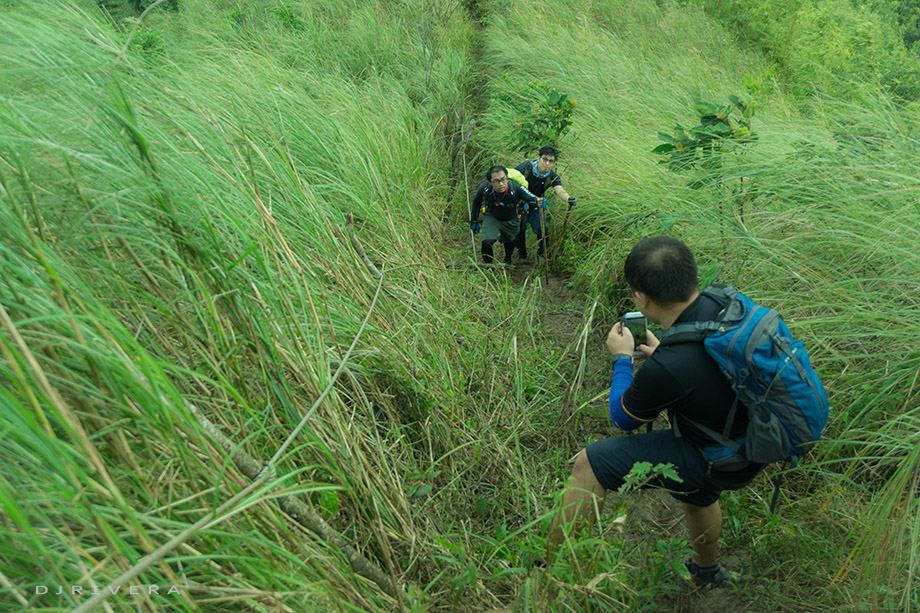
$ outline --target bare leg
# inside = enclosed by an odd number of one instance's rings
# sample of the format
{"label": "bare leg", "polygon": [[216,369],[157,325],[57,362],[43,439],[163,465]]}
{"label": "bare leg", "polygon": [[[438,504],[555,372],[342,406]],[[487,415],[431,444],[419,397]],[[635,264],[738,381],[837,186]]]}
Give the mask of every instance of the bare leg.
{"label": "bare leg", "polygon": [[552,551],[565,539],[564,527],[568,526],[572,528],[588,527],[593,524],[595,517],[595,503],[599,512],[603,507],[606,490],[598,481],[591,467],[585,451],[581,450],[577,457],[563,497],[563,508],[555,515],[549,535],[549,546]]}
{"label": "bare leg", "polygon": [[684,502],[685,513],[690,539],[690,544],[695,553],[693,562],[702,567],[713,567],[718,561],[718,542],[721,530],[722,520],[722,513],[718,501],[706,507],[701,507]]}

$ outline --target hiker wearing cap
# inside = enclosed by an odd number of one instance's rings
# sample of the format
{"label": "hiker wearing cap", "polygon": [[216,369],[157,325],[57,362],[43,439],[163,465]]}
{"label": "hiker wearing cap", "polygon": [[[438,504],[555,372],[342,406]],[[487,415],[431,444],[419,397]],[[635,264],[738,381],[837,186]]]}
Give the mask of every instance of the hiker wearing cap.
{"label": "hiker wearing cap", "polygon": [[514,168],[522,173],[527,181],[528,190],[536,196],[544,198],[539,207],[535,207],[528,212],[517,239],[518,252],[522,260],[527,260],[526,237],[527,224],[531,227],[537,238],[538,256],[544,255],[546,220],[545,216],[546,192],[551,188],[553,193],[570,207],[575,206],[577,199],[570,196],[563,187],[561,178],[553,169],[555,165],[559,152],[554,146],[544,146],[539,150],[537,159],[524,161]]}
{"label": "hiker wearing cap", "polygon": [[521,216],[537,205],[538,200],[535,196],[516,181],[508,179],[506,167],[497,165],[490,168],[486,175],[486,181],[479,185],[472,201],[472,209],[470,213],[470,226],[473,233],[481,232],[482,245],[481,250],[483,262],[490,265],[494,261],[493,246],[497,240],[505,246],[504,265],[511,265],[511,259],[521,224]]}
{"label": "hiker wearing cap", "polygon": [[[730,438],[745,436],[749,420],[746,410],[732,411],[737,398],[731,384],[701,341],[673,343],[661,341],[649,330],[646,343],[635,347],[633,334],[621,322],[611,328],[605,344],[613,356],[613,374],[609,397],[610,421],[618,429],[631,430],[652,422],[662,410],[667,410],[671,428],[595,441],[579,453],[564,494],[563,507],[553,521],[549,537],[552,548],[563,542],[570,527],[590,525],[595,517],[595,505],[602,507],[606,491],[620,488],[636,462],[672,464],[681,481],[656,473],[644,487],[660,487],[683,504],[693,555],[686,564],[692,576],[700,583],[721,586],[731,580],[727,571],[719,565],[718,545],[723,515],[718,501],[722,491],[743,488],[760,473],[764,465],[746,462],[729,470],[716,470],[702,450],[720,444],[706,431],[724,433],[727,424]],[[661,236],[645,238],[637,243],[626,258],[624,272],[635,304],[647,319],[667,329],[685,322],[713,321],[720,313],[723,305],[699,289],[696,263],[690,250],[677,239]],[[637,348],[647,358],[634,375],[633,354]]]}

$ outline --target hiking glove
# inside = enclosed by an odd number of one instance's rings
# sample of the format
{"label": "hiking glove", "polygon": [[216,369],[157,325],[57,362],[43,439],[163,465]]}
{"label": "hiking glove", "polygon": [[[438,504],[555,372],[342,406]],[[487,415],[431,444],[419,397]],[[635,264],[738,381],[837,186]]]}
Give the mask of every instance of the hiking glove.
{"label": "hiking glove", "polygon": [[545,197],[541,197],[537,199],[537,206],[540,208],[545,208],[546,204],[546,200]]}
{"label": "hiking glove", "polygon": [[568,203],[569,207],[573,207],[576,206],[577,202],[577,198],[575,197],[569,197],[568,199]]}
{"label": "hiking glove", "polygon": [[476,221],[472,221],[471,224],[471,231],[475,234],[479,233],[480,231],[480,226],[478,222]]}

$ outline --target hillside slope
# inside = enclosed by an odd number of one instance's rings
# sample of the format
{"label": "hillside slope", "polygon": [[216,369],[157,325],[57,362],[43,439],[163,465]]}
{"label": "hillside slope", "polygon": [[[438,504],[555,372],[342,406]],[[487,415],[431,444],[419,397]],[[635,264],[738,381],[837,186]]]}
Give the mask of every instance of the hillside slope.
{"label": "hillside slope", "polygon": [[[760,50],[744,50],[727,23],[681,2],[580,3],[395,3],[375,0],[246,3],[227,0],[167,3],[153,8],[136,31],[134,2],[4,0],[0,14],[0,225],[0,381],[2,564],[0,602],[12,609],[74,609],[139,565],[108,603],[144,610],[569,610],[838,610],[849,607],[908,608],[916,601],[910,553],[916,551],[917,379],[920,357],[912,342],[920,274],[916,118],[871,82],[853,88],[852,98],[796,97]],[[545,569],[531,567],[575,451],[610,432],[603,412],[609,365],[601,341],[612,320],[627,307],[621,259],[636,238],[661,231],[685,238],[699,254],[705,278],[731,282],[780,310],[812,350],[836,406],[829,442],[787,482],[780,516],[767,514],[768,481],[726,498],[725,548],[745,582],[737,589],[700,594],[673,573],[687,549],[678,513],[659,492],[616,499],[600,529]],[[490,163],[518,161],[507,136],[541,87],[540,80],[579,101],[560,161],[567,188],[581,199],[549,277],[527,266],[506,272],[472,267],[465,194]],[[668,171],[651,152],[658,132],[695,123],[694,103],[746,92],[757,99],[756,144],[724,158],[715,188],[693,189],[694,174]]]}

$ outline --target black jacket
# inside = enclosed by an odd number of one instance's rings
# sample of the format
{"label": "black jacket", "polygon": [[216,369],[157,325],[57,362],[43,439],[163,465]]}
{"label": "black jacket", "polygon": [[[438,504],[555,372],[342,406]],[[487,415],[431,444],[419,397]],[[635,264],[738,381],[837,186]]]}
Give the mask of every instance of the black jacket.
{"label": "black jacket", "polygon": [[546,177],[538,177],[534,174],[533,169],[534,160],[528,160],[514,167],[523,174],[528,183],[528,190],[536,196],[541,197],[545,196],[547,189],[562,185],[561,177],[551,169]]}
{"label": "black jacket", "polygon": [[471,221],[480,219],[483,214],[489,215],[500,221],[507,221],[515,218],[523,213],[525,203],[532,206],[536,204],[538,198],[517,182],[509,179],[508,184],[508,189],[501,197],[497,197],[490,183],[485,181],[478,187],[473,199],[471,213],[476,216]]}

